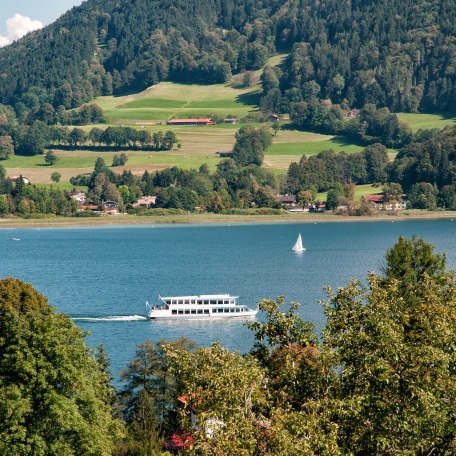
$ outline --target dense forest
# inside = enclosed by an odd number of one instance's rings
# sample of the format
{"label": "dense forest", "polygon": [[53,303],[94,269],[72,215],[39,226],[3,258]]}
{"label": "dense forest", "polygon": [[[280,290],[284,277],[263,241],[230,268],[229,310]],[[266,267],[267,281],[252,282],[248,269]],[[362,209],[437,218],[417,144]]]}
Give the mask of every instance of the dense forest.
{"label": "dense forest", "polygon": [[282,456],[389,455],[453,455],[456,451],[455,427],[456,373],[455,364],[456,342],[456,285],[454,272],[446,271],[446,256],[435,253],[432,245],[414,237],[410,240],[402,238],[387,252],[381,274],[370,273],[366,281],[354,280],[336,291],[329,290],[323,305],[327,322],[320,335],[312,323],[301,318],[297,303],[287,304],[284,298],[261,300],[259,307],[265,317],[247,323],[255,341],[249,354],[231,352],[216,342],[209,347],[200,347],[186,339],[141,343],[132,359],[121,374],[122,385],[117,389],[112,385],[108,355],[101,345],[96,353],[85,345],[83,332],[70,318],[49,305],[47,299],[28,284],[13,278],[0,280],[0,454],[138,456],[167,454],[198,455],[278,455]]}
{"label": "dense forest", "polygon": [[396,111],[449,110],[456,100],[456,9],[450,0],[382,0],[377,2],[328,0],[317,2],[309,0],[240,1],[182,0],[169,1],[145,0],[124,1],[110,0],[88,0],[42,30],[32,33],[0,51],[0,103],[12,104],[18,114],[49,102],[55,109],[77,107],[99,95],[143,89],[162,80],[207,83],[228,81],[233,73],[262,68],[268,56],[278,51],[290,53],[282,67],[268,70],[263,81],[265,97],[262,105],[271,111],[288,112],[291,104],[315,98],[328,100],[336,104],[343,102],[352,107],[361,107],[369,103]]}

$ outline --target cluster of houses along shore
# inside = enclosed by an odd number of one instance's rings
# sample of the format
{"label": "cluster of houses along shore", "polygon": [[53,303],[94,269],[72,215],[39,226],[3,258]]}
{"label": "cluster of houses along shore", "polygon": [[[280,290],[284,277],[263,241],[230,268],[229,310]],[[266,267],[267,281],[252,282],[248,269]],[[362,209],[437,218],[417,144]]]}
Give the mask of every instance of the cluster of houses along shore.
{"label": "cluster of houses along shore", "polygon": [[[87,197],[87,193],[80,191],[75,191],[70,194],[70,198],[76,202],[78,206],[78,211],[90,211],[104,215],[116,215],[122,213],[119,209],[119,203],[115,201],[102,201],[101,204],[97,204],[89,199]],[[133,205],[134,208],[150,208],[156,205],[156,196],[142,196]]]}
{"label": "cluster of houses along shore", "polygon": [[[386,197],[384,193],[376,193],[378,194],[364,195],[363,202],[375,210],[382,211],[397,211],[407,209],[407,195],[403,194],[396,200]],[[323,203],[314,203],[302,206],[297,201],[296,196],[287,194],[285,195],[277,195],[276,200],[280,202],[289,212],[321,212],[326,211],[326,205]],[[336,210],[345,210],[349,207],[341,205],[336,208]]]}

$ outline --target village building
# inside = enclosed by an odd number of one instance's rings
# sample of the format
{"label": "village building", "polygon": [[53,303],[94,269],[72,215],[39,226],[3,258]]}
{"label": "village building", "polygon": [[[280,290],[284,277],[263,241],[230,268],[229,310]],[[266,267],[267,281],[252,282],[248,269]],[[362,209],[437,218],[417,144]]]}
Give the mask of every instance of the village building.
{"label": "village building", "polygon": [[95,212],[99,212],[99,206],[92,201],[88,200],[86,200],[84,204],[78,206],[78,212],[90,211]]}
{"label": "village building", "polygon": [[74,200],[80,205],[84,204],[86,202],[87,196],[85,192],[75,192],[77,193],[72,193],[70,196],[70,198]]}
{"label": "village building", "polygon": [[344,117],[347,118],[355,118],[359,116],[360,112],[358,109],[352,109],[344,114]]}
{"label": "village building", "polygon": [[195,126],[204,126],[215,125],[216,122],[211,118],[183,118],[181,119],[172,119],[168,121],[167,120],[167,125],[174,125]]}
{"label": "village building", "polygon": [[104,213],[113,215],[114,214],[118,214],[119,212],[119,203],[116,203],[118,202],[107,200],[109,201],[103,201],[102,204],[104,208]]}
{"label": "village building", "polygon": [[241,121],[237,118],[226,118],[222,121],[226,124],[239,124],[240,122]]}
{"label": "village building", "polygon": [[267,119],[268,122],[279,122],[281,121],[281,117],[277,115],[273,114],[267,117]]}
{"label": "village building", "polygon": [[296,198],[294,195],[290,195],[286,194],[287,195],[276,195],[274,198],[279,202],[285,206],[287,208],[292,208],[296,207]]}
{"label": "village building", "polygon": [[386,199],[384,194],[374,194],[372,195],[366,195],[363,197],[364,201],[370,204],[372,208],[379,210],[392,211],[398,210],[402,210],[406,209],[407,203],[406,198],[406,194],[400,195],[400,202],[392,199]]}
{"label": "village building", "polygon": [[20,175],[16,175],[14,176],[10,176],[9,179],[10,181],[17,182],[21,177],[25,185],[30,183],[30,180],[24,176]]}
{"label": "village building", "polygon": [[144,196],[140,198],[133,205],[134,208],[148,208],[153,207],[156,203],[157,196]]}
{"label": "village building", "polygon": [[291,118],[287,115],[283,115],[281,116],[274,114],[271,115],[267,117],[267,119],[268,122],[274,122],[289,121],[290,119]]}

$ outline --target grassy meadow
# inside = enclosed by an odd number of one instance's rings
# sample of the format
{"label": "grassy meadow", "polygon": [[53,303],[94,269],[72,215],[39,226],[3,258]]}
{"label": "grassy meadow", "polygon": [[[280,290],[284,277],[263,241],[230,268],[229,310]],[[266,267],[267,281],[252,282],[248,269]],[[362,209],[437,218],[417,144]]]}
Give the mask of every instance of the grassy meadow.
{"label": "grassy meadow", "polygon": [[[197,85],[162,82],[139,93],[122,96],[99,97],[95,101],[104,111],[109,123],[97,126],[104,129],[109,125],[128,125],[154,132],[172,129],[176,133],[180,147],[166,152],[152,152],[128,151],[128,164],[113,169],[118,172],[127,169],[139,175],[146,170],[151,171],[176,166],[187,169],[196,168],[206,162],[213,171],[220,159],[216,152],[231,150],[235,141],[235,134],[241,125],[220,124],[212,126],[189,127],[185,126],[167,126],[166,121],[174,117],[198,117],[217,116],[221,118],[232,116],[242,118],[257,111],[261,95],[260,77],[262,70],[255,72],[253,84],[249,87],[238,88],[235,83],[238,77],[234,76],[232,84]],[[278,174],[285,174],[291,162],[298,161],[302,155],[315,155],[324,150],[352,153],[360,151],[363,147],[353,143],[343,137],[291,130],[286,123],[273,138],[273,144],[266,150],[264,166]],[[58,160],[54,166],[46,166],[43,156],[14,156],[2,163],[9,175],[22,174],[35,183],[50,184],[52,172],[59,172],[62,176],[61,186],[67,185],[71,176],[92,172],[97,157],[102,156],[110,166],[114,155],[121,152],[65,151],[56,149]],[[456,123],[456,114],[408,114],[402,113],[398,116],[415,131],[421,128],[442,128]],[[272,57],[267,65],[279,65],[286,56],[282,54]],[[160,121],[161,125],[147,125],[147,121]],[[88,131],[96,125],[81,127]],[[395,151],[390,151],[390,158],[394,157]]]}
{"label": "grassy meadow", "polygon": [[456,125],[456,112],[450,112],[448,113],[429,114],[413,113],[399,113],[398,115],[399,119],[409,125],[414,132],[420,129],[442,129],[447,126]]}
{"label": "grassy meadow", "polygon": [[235,88],[227,84],[203,85],[181,84],[169,82],[162,82],[138,94],[119,97],[100,97],[96,101],[104,110],[109,122],[113,124],[123,124],[136,125],[146,120],[151,121],[155,120],[164,122],[172,118],[182,118],[216,116],[222,118],[230,116],[245,117],[250,113],[257,111],[261,93],[261,88],[258,83],[246,88]]}
{"label": "grassy meadow", "polygon": [[[370,195],[380,193],[382,192],[382,187],[375,186],[371,184],[365,184],[361,185],[356,185],[354,194],[355,200],[360,201],[361,201],[362,197],[366,195]],[[317,194],[317,199],[321,201],[325,201],[327,196],[327,192],[322,192]]]}

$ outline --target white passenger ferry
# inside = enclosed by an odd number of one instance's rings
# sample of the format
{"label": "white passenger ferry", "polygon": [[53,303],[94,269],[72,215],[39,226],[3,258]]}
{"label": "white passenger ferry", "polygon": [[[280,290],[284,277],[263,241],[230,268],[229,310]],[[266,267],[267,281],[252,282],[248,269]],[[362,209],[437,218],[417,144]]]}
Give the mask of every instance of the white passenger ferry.
{"label": "white passenger ferry", "polygon": [[159,297],[162,304],[158,306],[152,306],[146,301],[146,305],[149,309],[148,317],[151,319],[193,319],[216,318],[239,317],[254,317],[258,311],[257,309],[251,309],[245,306],[237,305],[236,301],[239,296],[232,296],[228,294],[220,294],[218,295],[203,295],[189,296]]}

